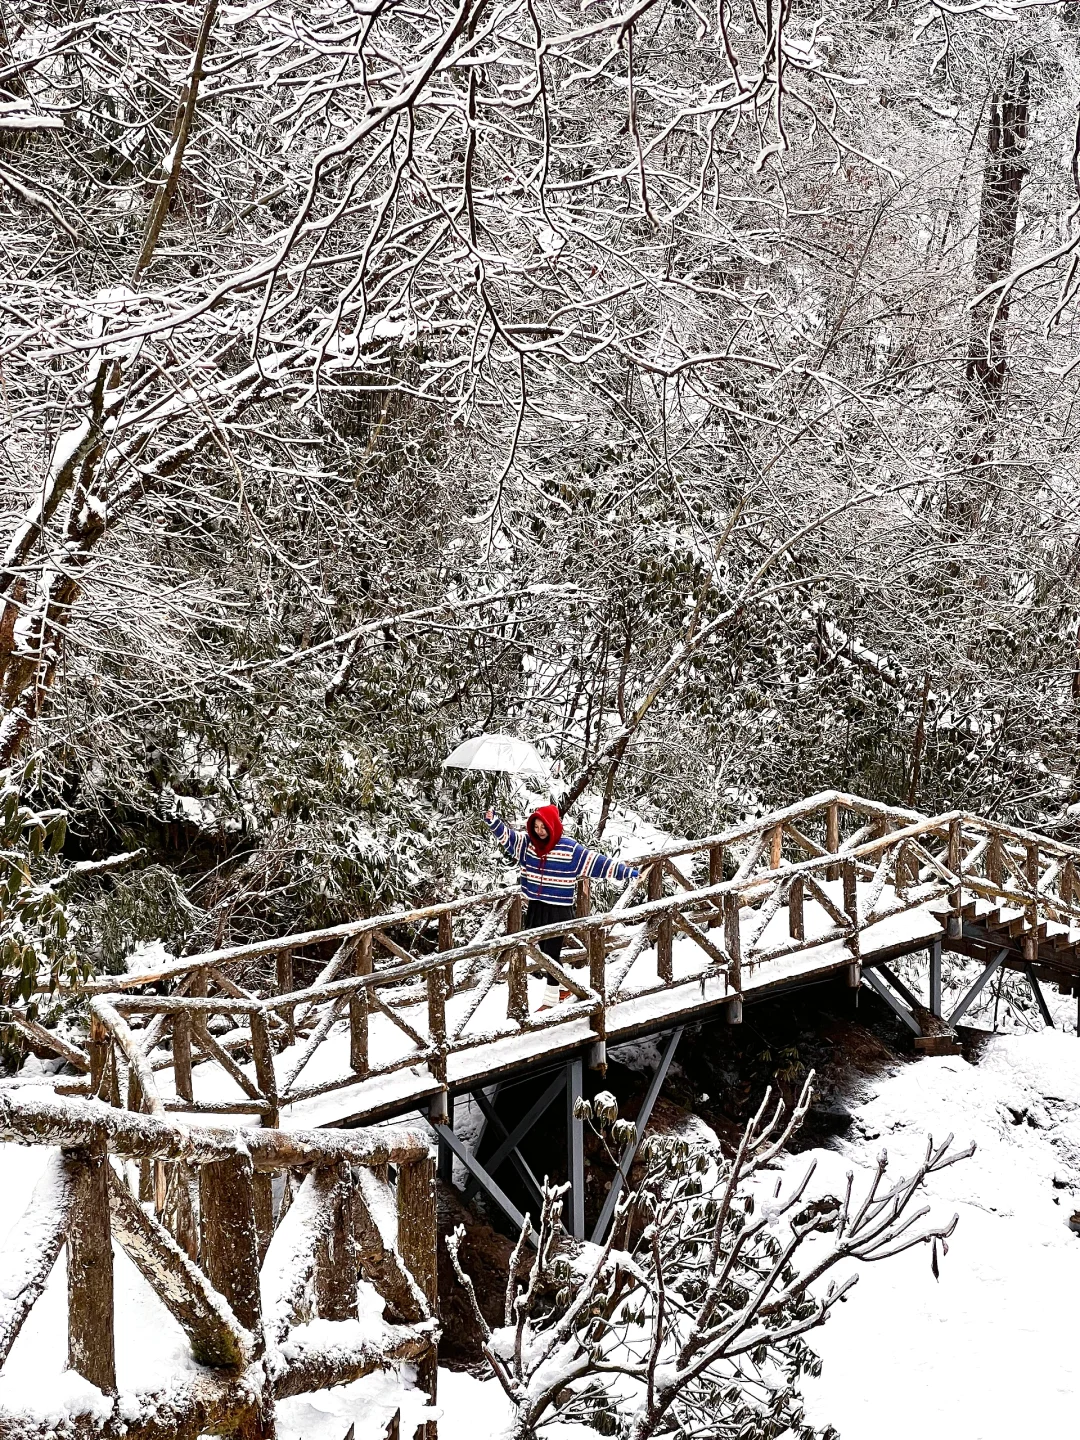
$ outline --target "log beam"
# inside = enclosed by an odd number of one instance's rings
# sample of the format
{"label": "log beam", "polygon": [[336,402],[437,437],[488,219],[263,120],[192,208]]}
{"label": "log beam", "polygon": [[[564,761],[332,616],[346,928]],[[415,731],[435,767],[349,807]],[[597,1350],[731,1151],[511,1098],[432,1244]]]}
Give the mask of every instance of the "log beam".
{"label": "log beam", "polygon": [[89,1147],[69,1152],[67,1159],[73,1188],[72,1206],[67,1233],[68,1263],[68,1366],[106,1394],[116,1393],[114,1326],[113,1263],[111,1236],[107,1153],[104,1136],[96,1136]]}

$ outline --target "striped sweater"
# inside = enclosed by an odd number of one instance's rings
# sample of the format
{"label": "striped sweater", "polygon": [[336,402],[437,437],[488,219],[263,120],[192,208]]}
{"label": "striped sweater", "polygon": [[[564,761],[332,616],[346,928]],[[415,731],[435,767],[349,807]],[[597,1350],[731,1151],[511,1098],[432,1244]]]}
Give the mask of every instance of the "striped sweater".
{"label": "striped sweater", "polygon": [[589,849],[565,835],[543,856],[538,854],[524,831],[515,831],[497,816],[485,822],[508,856],[520,866],[522,872],[521,889],[526,900],[543,900],[551,904],[570,906],[574,904],[577,880],[584,877],[628,881],[637,875],[637,870],[597,851]]}

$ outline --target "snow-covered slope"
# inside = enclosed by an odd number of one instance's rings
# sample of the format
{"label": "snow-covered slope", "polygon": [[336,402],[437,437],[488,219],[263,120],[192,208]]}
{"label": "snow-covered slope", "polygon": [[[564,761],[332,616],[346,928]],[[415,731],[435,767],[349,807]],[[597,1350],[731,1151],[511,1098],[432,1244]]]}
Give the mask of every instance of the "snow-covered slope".
{"label": "snow-covered slope", "polygon": [[[1080,1360],[1075,1341],[1080,1292],[1080,1237],[1069,1232],[1067,1218],[1080,1202],[1080,1044],[1074,1036],[1049,1031],[992,1038],[976,1066],[958,1058],[927,1058],[870,1083],[852,1106],[855,1126],[838,1146],[790,1157],[785,1166],[792,1177],[817,1162],[810,1193],[842,1188],[848,1169],[868,1173],[881,1147],[888,1148],[891,1174],[902,1174],[921,1158],[928,1134],[977,1144],[975,1156],[931,1178],[926,1195],[936,1217],[958,1212],[960,1221],[936,1282],[926,1247],[861,1270],[859,1284],[825,1327],[809,1338],[824,1360],[821,1378],[804,1382],[809,1419],[838,1426],[842,1440],[906,1440],[915,1432],[929,1440],[1012,1440],[1030,1434],[1053,1440],[1074,1433],[1080,1406]],[[15,1346],[0,1385],[0,1402],[15,1406],[49,1399],[59,1414],[86,1403],[95,1392],[64,1369],[63,1257]],[[376,1440],[401,1402],[410,1435],[423,1400],[393,1375],[374,1375],[353,1386],[284,1403],[279,1422],[284,1440],[340,1440],[354,1422],[356,1440]],[[117,1360],[122,1384],[145,1388],[193,1367],[183,1336],[123,1256],[118,1262]],[[444,1372],[440,1384],[441,1440],[488,1440],[506,1426],[507,1406],[495,1384]],[[46,1153],[8,1146],[0,1205],[0,1230],[13,1223],[27,1201]]]}
{"label": "snow-covered slope", "polygon": [[[1051,1440],[1075,1433],[1080,1404],[1080,1358],[1075,1341],[1080,1294],[1080,1240],[1066,1224],[1080,1200],[1080,1045],[1075,1036],[1046,1031],[990,1039],[977,1066],[959,1058],[926,1058],[867,1084],[861,1100],[851,1104],[856,1124],[838,1147],[793,1155],[784,1166],[790,1177],[801,1176],[810,1161],[817,1163],[810,1194],[842,1189],[848,1170],[868,1175],[882,1147],[888,1150],[891,1175],[905,1174],[924,1156],[927,1135],[978,1145],[974,1156],[932,1177],[925,1195],[935,1218],[959,1214],[959,1224],[935,1282],[927,1246],[859,1270],[861,1280],[825,1326],[808,1337],[825,1361],[820,1379],[803,1382],[809,1420],[835,1426],[847,1440],[1012,1440],[1029,1435]],[[507,1410],[495,1385],[449,1375],[440,1397],[448,1413],[440,1428],[440,1440],[488,1440],[500,1432]],[[706,1127],[694,1120],[693,1139],[701,1140]]]}
{"label": "snow-covered slope", "polygon": [[[875,1084],[855,1110],[854,1130],[834,1152],[816,1151],[818,1189],[841,1183],[848,1169],[867,1167],[884,1145],[899,1174],[921,1155],[927,1133],[977,1144],[975,1156],[931,1178],[927,1191],[935,1212],[959,1213],[959,1224],[935,1282],[926,1246],[866,1268],[850,1298],[810,1340],[824,1360],[821,1377],[804,1383],[809,1419],[835,1424],[844,1440],[909,1440],[913,1432],[931,1440],[1014,1440],[1022,1434],[1055,1439],[1076,1432],[1080,1403],[1080,1357],[1075,1340],[1080,1299],[1080,1238],[1066,1224],[1080,1197],[1080,1044],[1074,1036],[1047,1032],[994,1037],[975,1066],[959,1058],[924,1059]],[[788,1164],[794,1172],[810,1158],[803,1154]]]}

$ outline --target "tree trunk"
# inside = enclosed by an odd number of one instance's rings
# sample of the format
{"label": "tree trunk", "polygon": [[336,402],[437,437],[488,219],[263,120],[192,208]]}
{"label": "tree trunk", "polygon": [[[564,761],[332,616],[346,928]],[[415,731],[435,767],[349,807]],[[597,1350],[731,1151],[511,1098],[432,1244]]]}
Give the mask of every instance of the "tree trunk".
{"label": "tree trunk", "polygon": [[[1027,68],[1010,58],[1002,85],[991,99],[973,277],[975,295],[1007,277],[1013,268],[1022,181],[1026,173],[1024,151],[1028,131],[1030,86]],[[1007,372],[1006,334],[1010,302],[993,294],[973,307],[966,370],[966,418],[960,446],[962,463],[971,470],[991,460]]]}

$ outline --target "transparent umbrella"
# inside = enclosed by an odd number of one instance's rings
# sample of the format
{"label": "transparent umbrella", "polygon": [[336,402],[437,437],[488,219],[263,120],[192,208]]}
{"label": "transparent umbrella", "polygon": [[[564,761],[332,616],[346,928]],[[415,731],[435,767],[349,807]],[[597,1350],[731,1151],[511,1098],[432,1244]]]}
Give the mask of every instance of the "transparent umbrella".
{"label": "transparent umbrella", "polygon": [[530,743],[509,735],[497,734],[482,734],[461,743],[444,761],[442,767],[537,776],[544,779],[550,778],[550,767]]}

